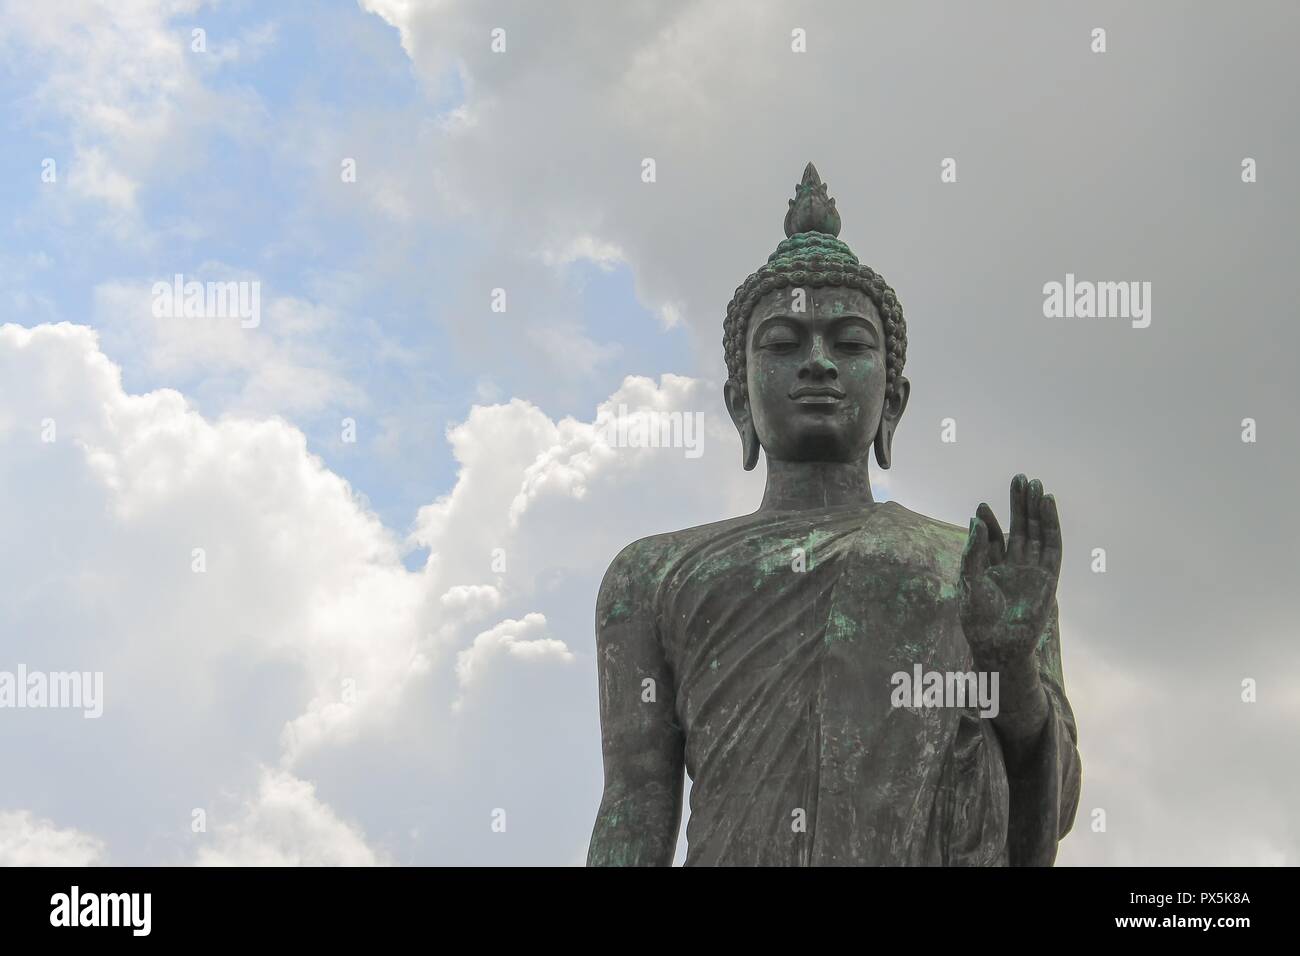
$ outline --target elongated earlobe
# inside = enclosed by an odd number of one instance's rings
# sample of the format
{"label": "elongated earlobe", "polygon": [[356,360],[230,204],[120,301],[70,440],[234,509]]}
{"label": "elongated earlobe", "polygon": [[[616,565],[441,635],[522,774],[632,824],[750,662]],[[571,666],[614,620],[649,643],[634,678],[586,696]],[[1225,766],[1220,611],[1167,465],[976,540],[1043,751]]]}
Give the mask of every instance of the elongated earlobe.
{"label": "elongated earlobe", "polygon": [[892,440],[897,426],[906,408],[910,392],[910,383],[906,378],[899,376],[895,386],[894,396],[886,401],[874,443],[876,460],[882,469],[890,469],[892,457]]}
{"label": "elongated earlobe", "polygon": [[889,469],[891,464],[891,458],[893,426],[888,420],[883,417],[874,440],[875,457],[881,469]]}
{"label": "elongated earlobe", "polygon": [[756,466],[758,459],[760,443],[752,420],[748,420],[741,430],[742,448],[742,464],[746,471],[753,470]]}
{"label": "elongated earlobe", "polygon": [[736,427],[742,442],[742,463],[745,470],[753,470],[756,466],[759,454],[760,444],[752,418],[745,389],[734,381],[728,380],[724,387],[724,400],[731,418]]}

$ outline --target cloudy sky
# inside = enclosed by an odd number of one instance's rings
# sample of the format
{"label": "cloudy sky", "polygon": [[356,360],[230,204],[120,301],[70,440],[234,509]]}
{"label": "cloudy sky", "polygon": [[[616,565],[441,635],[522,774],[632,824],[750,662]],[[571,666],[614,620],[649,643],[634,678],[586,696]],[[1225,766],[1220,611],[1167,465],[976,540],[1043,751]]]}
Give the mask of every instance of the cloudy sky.
{"label": "cloudy sky", "polygon": [[[909,319],[911,400],[877,496],[961,525],[983,499],[1005,516],[1007,482],[1018,470],[1040,477],[1059,501],[1067,549],[1060,594],[1066,684],[1079,722],[1084,787],[1076,829],[1061,845],[1060,864],[1300,864],[1300,636],[1295,605],[1300,334],[1294,301],[1300,195],[1293,59],[1300,23],[1295,5],[773,2],[600,2],[68,0],[56,4],[0,3],[0,670],[103,672],[103,717],[55,709],[0,709],[0,863],[576,864],[583,859],[601,783],[592,624],[596,586],[609,559],[634,538],[751,511],[761,495],[762,469],[747,475],[721,401],[721,319],[733,289],[772,252],[803,164],[816,162],[845,220],[841,236],[897,289]],[[174,277],[259,284],[261,321],[154,316],[152,286]],[[1151,320],[1044,317],[1043,285],[1078,279],[1151,283]],[[654,410],[703,413],[703,451],[609,447],[605,423]]]}

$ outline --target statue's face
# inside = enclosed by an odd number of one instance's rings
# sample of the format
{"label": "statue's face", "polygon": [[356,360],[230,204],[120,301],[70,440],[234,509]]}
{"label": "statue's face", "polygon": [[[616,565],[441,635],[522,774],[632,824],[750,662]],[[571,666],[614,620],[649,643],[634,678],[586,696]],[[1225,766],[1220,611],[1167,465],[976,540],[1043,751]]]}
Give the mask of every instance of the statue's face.
{"label": "statue's face", "polygon": [[[748,408],[759,441],[771,459],[790,461],[854,462],[866,456],[879,429],[886,402],[886,342],[882,321],[871,299],[860,290],[829,287],[798,290],[790,288],[774,291],[760,300],[751,316],[746,337]],[[799,292],[805,297],[800,311]]]}

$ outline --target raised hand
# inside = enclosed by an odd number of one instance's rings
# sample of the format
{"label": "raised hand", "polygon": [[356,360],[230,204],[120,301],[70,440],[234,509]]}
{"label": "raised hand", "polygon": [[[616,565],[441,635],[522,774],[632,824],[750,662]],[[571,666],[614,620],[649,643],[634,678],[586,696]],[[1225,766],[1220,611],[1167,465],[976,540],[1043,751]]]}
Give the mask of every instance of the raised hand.
{"label": "raised hand", "polygon": [[989,505],[981,502],[971,523],[960,572],[960,620],[976,666],[980,670],[1005,671],[1012,675],[1033,673],[1030,663],[1035,647],[1047,627],[1057,585],[1062,554],[1061,535],[1055,499],[1043,493],[1042,483],[1019,474],[1012,479],[1010,495],[1011,531],[1004,545],[1002,530]]}

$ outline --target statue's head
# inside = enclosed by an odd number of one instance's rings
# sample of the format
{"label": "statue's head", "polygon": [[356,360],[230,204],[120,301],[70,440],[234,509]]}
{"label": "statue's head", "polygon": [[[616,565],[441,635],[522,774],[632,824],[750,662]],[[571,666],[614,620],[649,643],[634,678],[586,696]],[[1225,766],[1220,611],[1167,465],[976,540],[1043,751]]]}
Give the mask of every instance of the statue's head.
{"label": "statue's head", "polygon": [[724,392],[728,410],[742,437],[745,469],[755,467],[760,444],[771,459],[791,461],[852,462],[863,459],[874,444],[878,465],[889,468],[893,434],[906,406],[910,386],[902,374],[906,350],[906,329],[901,306],[892,289],[839,239],[840,217],[812,163],[808,164],[785,219],[786,238],[764,264],[739,287],[729,305],[724,326],[724,345],[729,376]]}

